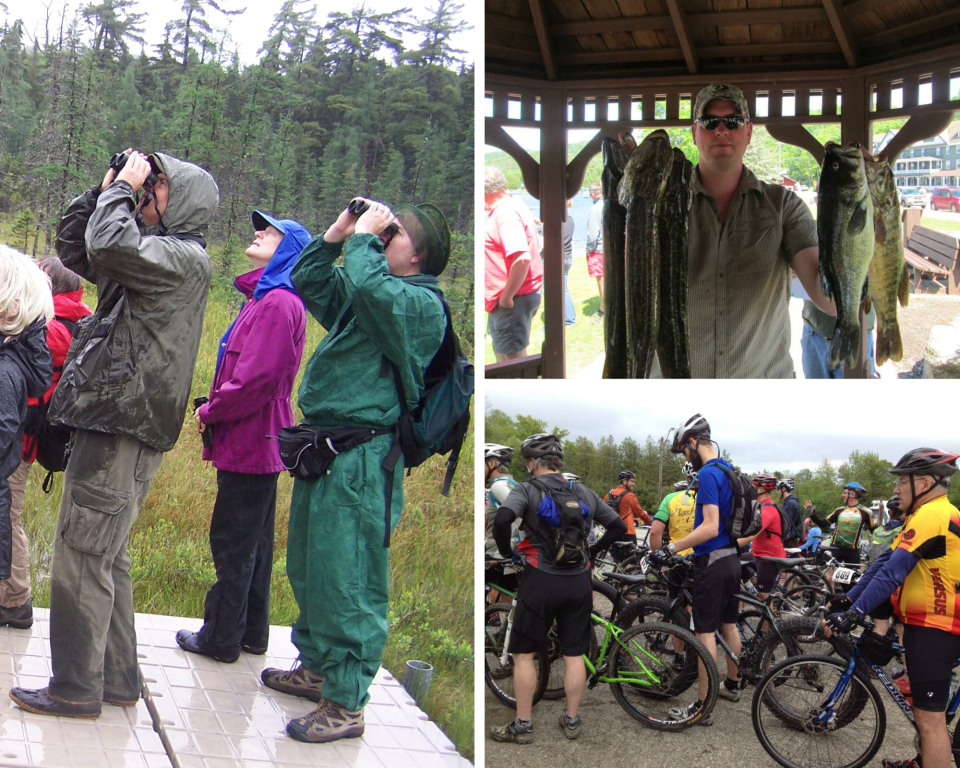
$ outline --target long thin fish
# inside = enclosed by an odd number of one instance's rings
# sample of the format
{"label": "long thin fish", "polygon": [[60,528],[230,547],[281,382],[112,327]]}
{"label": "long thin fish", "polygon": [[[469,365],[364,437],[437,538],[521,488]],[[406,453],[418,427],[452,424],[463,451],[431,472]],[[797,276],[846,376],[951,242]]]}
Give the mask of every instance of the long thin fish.
{"label": "long thin fish", "polygon": [[664,188],[672,166],[673,156],[668,134],[662,129],[650,133],[633,153],[625,169],[619,197],[621,203],[627,202],[625,261],[625,283],[628,378],[649,378],[656,350],[659,325],[659,299],[660,247],[658,229],[658,214]]}
{"label": "long thin fish", "polygon": [[821,171],[818,195],[818,214],[817,221],[821,278],[824,292],[835,300],[837,311],[837,323],[831,348],[829,364],[834,367],[841,364],[856,365],[860,350],[859,306],[874,247],[874,208],[867,182],[863,156],[859,145],[847,146],[828,143]]}
{"label": "long thin fish", "polygon": [[865,171],[874,206],[874,225],[875,241],[873,257],[869,267],[868,295],[876,310],[877,328],[876,362],[879,366],[890,359],[900,362],[903,353],[902,342],[897,315],[897,298],[902,306],[907,306],[909,295],[909,280],[904,258],[902,229],[899,200],[893,173],[885,156],[880,155],[874,158],[865,156]]}
{"label": "long thin fish", "polygon": [[604,138],[602,146],[603,170],[601,176],[603,200],[603,213],[602,220],[604,263],[604,290],[606,310],[604,316],[604,326],[605,358],[603,378],[627,378],[625,301],[624,290],[626,209],[618,202],[618,190],[629,156],[629,151],[613,138]]}
{"label": "long thin fish", "polygon": [[660,267],[660,313],[657,351],[661,372],[664,378],[691,378],[689,336],[687,325],[687,299],[688,289],[687,272],[688,256],[687,252],[689,211],[692,198],[690,188],[693,166],[680,149],[674,147],[672,166],[662,198],[661,212],[659,217]]}

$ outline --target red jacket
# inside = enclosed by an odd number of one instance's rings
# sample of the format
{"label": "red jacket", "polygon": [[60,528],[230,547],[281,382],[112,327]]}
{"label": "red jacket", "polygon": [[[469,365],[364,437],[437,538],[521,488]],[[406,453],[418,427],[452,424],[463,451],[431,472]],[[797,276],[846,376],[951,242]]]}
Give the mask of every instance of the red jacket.
{"label": "red jacket", "polygon": [[[74,292],[58,294],[53,296],[54,313],[55,317],[47,323],[46,341],[51,353],[53,368],[53,378],[51,386],[43,395],[43,402],[48,403],[61,377],[64,363],[72,340],[72,333],[60,320],[64,320],[74,323],[84,317],[92,314],[92,310],[82,301],[83,289]],[[36,458],[37,446],[32,444],[32,438],[25,434],[22,455],[23,460],[32,463]],[[28,407],[39,405],[39,398],[28,398]]]}

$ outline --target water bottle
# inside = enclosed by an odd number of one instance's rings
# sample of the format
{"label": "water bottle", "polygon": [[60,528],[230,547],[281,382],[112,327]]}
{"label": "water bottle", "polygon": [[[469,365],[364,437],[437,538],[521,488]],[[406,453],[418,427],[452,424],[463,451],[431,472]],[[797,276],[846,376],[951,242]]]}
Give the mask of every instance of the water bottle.
{"label": "water bottle", "polygon": [[912,690],[910,684],[908,675],[904,674],[902,677],[895,681],[897,687],[908,703],[912,708],[913,703],[912,698]]}

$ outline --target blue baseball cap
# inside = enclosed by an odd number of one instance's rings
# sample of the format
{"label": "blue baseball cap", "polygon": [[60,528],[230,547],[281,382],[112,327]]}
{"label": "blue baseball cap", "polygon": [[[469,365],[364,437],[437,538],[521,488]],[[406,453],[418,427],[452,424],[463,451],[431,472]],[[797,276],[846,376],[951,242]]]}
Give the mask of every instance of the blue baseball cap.
{"label": "blue baseball cap", "polygon": [[265,230],[268,225],[275,228],[285,235],[287,230],[282,222],[263,212],[255,209],[252,213],[252,220],[256,231],[260,231]]}

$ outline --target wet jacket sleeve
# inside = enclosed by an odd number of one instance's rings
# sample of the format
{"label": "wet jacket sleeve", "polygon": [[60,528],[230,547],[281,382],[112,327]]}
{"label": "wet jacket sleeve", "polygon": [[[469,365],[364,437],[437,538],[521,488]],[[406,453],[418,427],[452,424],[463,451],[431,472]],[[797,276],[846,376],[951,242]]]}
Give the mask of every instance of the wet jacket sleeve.
{"label": "wet jacket sleeve", "polygon": [[333,265],[343,248],[343,243],[329,243],[324,241],[322,232],[310,242],[302,251],[291,274],[291,279],[298,294],[303,300],[309,313],[327,330],[331,329],[340,311],[349,299],[342,268]]}
{"label": "wet jacket sleeve", "polygon": [[873,575],[866,586],[855,600],[852,609],[862,616],[867,615],[895,592],[916,565],[918,561],[914,554],[905,550],[898,549],[884,552],[874,563],[868,571],[875,571]]}
{"label": "wet jacket sleeve", "polygon": [[99,185],[93,187],[71,201],[59,222],[55,247],[57,255],[66,267],[81,277],[91,282],[96,282],[99,276],[88,260],[85,241],[85,234],[90,217],[95,209],[100,192]]}
{"label": "wet jacket sleeve", "polygon": [[136,199],[132,187],[124,181],[116,181],[100,194],[86,230],[86,247],[89,263],[96,269],[98,274],[110,278],[125,288],[143,294],[152,294],[179,286],[194,270],[185,271],[185,255],[189,252],[187,243],[168,237],[143,235],[135,218]]}
{"label": "wet jacket sleeve", "polygon": [[415,287],[390,274],[379,238],[373,234],[353,235],[348,242],[344,256],[344,272],[358,325],[367,332],[382,354],[399,367],[408,399],[419,389],[408,379],[412,361],[424,369],[441,345],[446,326],[445,313],[441,301],[431,291]]}
{"label": "wet jacket sleeve", "polygon": [[291,368],[299,367],[300,357],[296,338],[302,323],[293,313],[300,302],[287,292],[293,302],[283,303],[284,296],[273,296],[282,290],[268,292],[260,302],[255,321],[244,343],[229,380],[221,381],[211,393],[209,401],[200,408],[200,420],[207,424],[238,421],[260,411],[275,394]]}

